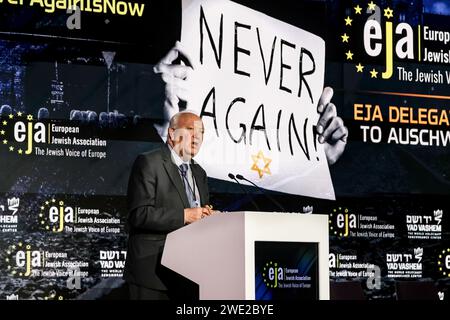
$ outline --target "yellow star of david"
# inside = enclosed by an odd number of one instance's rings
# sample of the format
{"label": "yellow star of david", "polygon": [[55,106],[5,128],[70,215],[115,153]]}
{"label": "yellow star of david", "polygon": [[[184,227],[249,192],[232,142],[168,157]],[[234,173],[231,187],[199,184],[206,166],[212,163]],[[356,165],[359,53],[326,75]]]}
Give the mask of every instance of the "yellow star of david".
{"label": "yellow star of david", "polygon": [[384,16],[389,19],[390,18],[394,17],[393,16],[393,10],[388,7],[387,9],[384,9]]}
{"label": "yellow star of david", "polygon": [[[251,170],[257,171],[259,175],[260,178],[262,178],[264,174],[265,173],[270,175],[271,173],[269,166],[272,160],[272,159],[264,157],[263,152],[261,151],[259,151],[257,155],[252,155],[253,163]],[[261,160],[264,162],[264,167],[262,168],[261,169],[258,165],[258,161]]]}

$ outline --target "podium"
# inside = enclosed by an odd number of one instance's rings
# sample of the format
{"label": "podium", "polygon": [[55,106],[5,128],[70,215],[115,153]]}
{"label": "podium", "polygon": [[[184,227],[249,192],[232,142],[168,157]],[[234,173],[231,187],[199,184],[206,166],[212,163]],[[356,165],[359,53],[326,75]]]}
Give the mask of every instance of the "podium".
{"label": "podium", "polygon": [[199,299],[236,300],[247,300],[292,299],[297,293],[300,298],[329,300],[329,259],[328,216],[312,214],[252,212],[218,213],[186,226],[168,234],[162,258],[162,264],[199,285]]}

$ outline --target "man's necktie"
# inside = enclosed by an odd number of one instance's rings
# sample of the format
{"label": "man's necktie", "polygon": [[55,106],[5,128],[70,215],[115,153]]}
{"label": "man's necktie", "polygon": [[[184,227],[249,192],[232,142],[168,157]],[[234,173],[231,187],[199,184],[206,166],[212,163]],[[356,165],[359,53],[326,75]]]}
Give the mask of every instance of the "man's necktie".
{"label": "man's necktie", "polygon": [[193,207],[197,207],[198,206],[195,200],[193,190],[195,187],[193,184],[192,188],[189,183],[187,175],[188,169],[188,165],[186,164],[182,164],[178,167],[180,167],[180,171],[185,189],[186,194],[191,208]]}

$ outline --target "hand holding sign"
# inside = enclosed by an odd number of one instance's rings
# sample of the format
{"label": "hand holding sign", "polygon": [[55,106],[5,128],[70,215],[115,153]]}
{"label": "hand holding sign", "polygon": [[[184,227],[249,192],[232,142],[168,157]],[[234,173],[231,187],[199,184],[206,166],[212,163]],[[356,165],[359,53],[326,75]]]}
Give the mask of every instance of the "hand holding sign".
{"label": "hand holding sign", "polygon": [[319,112],[320,116],[317,125],[318,141],[325,144],[324,148],[328,163],[331,165],[335,163],[341,156],[345,148],[347,142],[348,130],[344,125],[343,121],[337,114],[336,106],[330,102],[333,95],[333,89],[327,86],[323,91],[319,102],[317,111]]}
{"label": "hand holding sign", "polygon": [[[154,66],[153,70],[156,74],[160,74],[162,80],[165,84],[165,96],[163,114],[163,121],[162,125],[155,124],[156,130],[165,142],[167,138],[167,131],[170,119],[174,115],[180,111],[179,104],[180,100],[186,102],[188,93],[187,90],[187,82],[192,71],[191,63],[188,57],[181,47],[180,42],[177,41],[174,47]],[[187,62],[183,65],[174,63],[178,60]]]}

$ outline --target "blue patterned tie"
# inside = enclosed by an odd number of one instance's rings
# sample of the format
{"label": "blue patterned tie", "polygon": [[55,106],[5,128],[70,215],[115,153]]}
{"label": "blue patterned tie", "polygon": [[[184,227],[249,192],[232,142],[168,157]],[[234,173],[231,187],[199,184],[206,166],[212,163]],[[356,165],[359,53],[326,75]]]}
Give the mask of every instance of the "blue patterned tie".
{"label": "blue patterned tie", "polygon": [[196,207],[197,207],[196,201],[195,201],[193,193],[193,188],[195,188],[195,186],[191,187],[188,180],[187,173],[188,169],[188,165],[186,164],[181,164],[180,166],[180,170],[187,197],[191,208]]}

